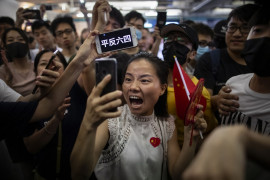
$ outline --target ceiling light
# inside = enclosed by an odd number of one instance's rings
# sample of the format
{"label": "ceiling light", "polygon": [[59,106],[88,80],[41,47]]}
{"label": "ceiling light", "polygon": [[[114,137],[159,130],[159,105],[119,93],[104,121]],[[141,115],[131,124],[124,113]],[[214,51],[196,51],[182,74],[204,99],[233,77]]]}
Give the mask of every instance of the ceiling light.
{"label": "ceiling light", "polygon": [[168,9],[167,12],[167,16],[180,16],[182,13],[183,12],[179,9]]}
{"label": "ceiling light", "polygon": [[225,15],[229,14],[232,10],[231,8],[216,8],[213,10],[213,14],[218,15],[224,15],[225,13]]}

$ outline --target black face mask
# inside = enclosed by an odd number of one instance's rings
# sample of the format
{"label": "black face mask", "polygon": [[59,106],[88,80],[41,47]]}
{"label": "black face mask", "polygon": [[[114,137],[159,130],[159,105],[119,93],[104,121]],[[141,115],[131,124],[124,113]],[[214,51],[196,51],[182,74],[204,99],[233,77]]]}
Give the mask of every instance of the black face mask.
{"label": "black face mask", "polygon": [[244,49],[242,53],[242,57],[244,58],[247,65],[254,73],[261,77],[269,77],[270,75],[270,52],[269,54],[270,48],[270,39],[269,37],[265,37],[263,38],[259,38],[247,40],[245,43],[245,45]]}
{"label": "black face mask", "polygon": [[171,42],[169,42],[164,44],[164,48],[162,52],[164,59],[164,61],[168,64],[169,68],[173,69],[175,61],[174,58],[174,56],[176,56],[180,65],[183,65],[186,61],[188,52],[191,50],[184,45],[180,44],[175,41]]}
{"label": "black face mask", "polygon": [[28,45],[25,43],[16,42],[6,45],[6,48],[9,55],[13,58],[22,58],[26,56],[29,50]]}

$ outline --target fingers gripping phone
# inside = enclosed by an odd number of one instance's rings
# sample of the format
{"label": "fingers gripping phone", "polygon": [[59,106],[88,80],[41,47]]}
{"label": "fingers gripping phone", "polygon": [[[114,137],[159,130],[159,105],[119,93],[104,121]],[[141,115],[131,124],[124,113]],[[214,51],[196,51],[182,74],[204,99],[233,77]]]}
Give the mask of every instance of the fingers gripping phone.
{"label": "fingers gripping phone", "polygon": [[[58,50],[56,50],[53,54],[49,60],[47,65],[46,65],[45,69],[48,69],[55,70],[56,72],[57,68],[56,66],[54,69],[52,69],[53,67],[53,61],[55,57],[56,57],[58,52],[60,51]],[[35,94],[37,90],[38,86],[36,85],[32,92],[32,94]]]}
{"label": "fingers gripping phone", "polygon": [[105,52],[115,51],[128,48],[136,47],[138,44],[137,36],[136,35],[136,31],[134,27],[127,27],[129,28],[125,28],[110,32],[101,34],[95,37],[97,38],[95,39],[97,51],[100,55],[101,54]]}
{"label": "fingers gripping phone", "polygon": [[117,90],[117,62],[115,58],[101,58],[95,60],[96,76],[96,85],[101,82],[104,77],[108,74],[112,75],[111,76],[111,79],[109,83],[105,86],[101,95],[102,96],[105,94],[112,92],[116,90]]}
{"label": "fingers gripping phone", "polygon": [[25,13],[29,13],[29,12],[33,14],[31,15],[29,15],[24,18],[31,19],[41,19],[40,10],[37,10],[28,9],[24,10]]}
{"label": "fingers gripping phone", "polygon": [[[111,79],[108,83],[104,88],[100,96],[102,96],[106,94],[114,91],[117,90],[117,62],[115,58],[101,58],[95,60],[96,78],[96,85],[99,84],[106,75],[109,74],[111,75]],[[114,108],[109,111],[111,112],[117,111],[117,108]]]}

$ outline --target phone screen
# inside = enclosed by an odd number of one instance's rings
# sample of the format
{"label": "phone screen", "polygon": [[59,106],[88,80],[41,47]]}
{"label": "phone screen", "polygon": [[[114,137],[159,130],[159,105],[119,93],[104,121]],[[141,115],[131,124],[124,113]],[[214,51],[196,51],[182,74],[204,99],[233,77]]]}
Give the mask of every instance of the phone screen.
{"label": "phone screen", "polygon": [[99,39],[100,47],[102,52],[106,52],[113,51],[121,49],[129,48],[130,47],[134,47],[133,42],[132,33],[130,28],[126,28],[124,29],[123,29],[106,33],[102,34],[99,35]]}

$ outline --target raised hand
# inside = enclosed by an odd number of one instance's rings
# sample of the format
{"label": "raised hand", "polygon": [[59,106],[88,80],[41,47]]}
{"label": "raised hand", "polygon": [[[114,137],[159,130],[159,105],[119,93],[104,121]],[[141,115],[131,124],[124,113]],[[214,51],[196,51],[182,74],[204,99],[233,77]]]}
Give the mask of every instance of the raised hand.
{"label": "raised hand", "polygon": [[[91,29],[93,30],[95,29],[101,32],[103,32],[104,29],[106,25],[109,18],[109,13],[111,10],[111,8],[107,0],[99,0],[95,3],[92,14],[92,18]],[[106,14],[106,19],[105,17]]]}
{"label": "raised hand", "polygon": [[206,131],[207,127],[207,123],[205,119],[204,120],[204,115],[203,110],[202,112],[203,106],[201,105],[197,105],[197,110],[198,108],[196,115],[194,117],[194,124],[189,124],[189,125],[184,127],[184,136],[186,140],[190,140],[190,145],[192,141],[190,138],[192,138],[190,137],[197,139],[197,138],[200,134],[201,133]]}
{"label": "raised hand", "polygon": [[93,127],[97,127],[105,120],[109,118],[112,118],[120,116],[121,112],[122,111],[118,110],[115,112],[110,112],[110,110],[116,108],[122,104],[121,100],[122,92],[118,90],[104,95],[100,97],[101,94],[104,88],[111,79],[111,75],[108,75],[104,77],[104,79],[95,87],[94,87],[87,101],[87,106],[85,115],[88,120],[88,121],[90,127],[89,128]]}

